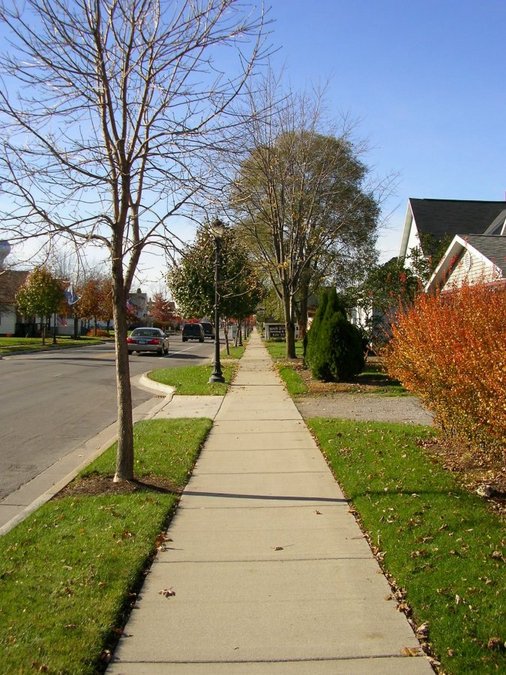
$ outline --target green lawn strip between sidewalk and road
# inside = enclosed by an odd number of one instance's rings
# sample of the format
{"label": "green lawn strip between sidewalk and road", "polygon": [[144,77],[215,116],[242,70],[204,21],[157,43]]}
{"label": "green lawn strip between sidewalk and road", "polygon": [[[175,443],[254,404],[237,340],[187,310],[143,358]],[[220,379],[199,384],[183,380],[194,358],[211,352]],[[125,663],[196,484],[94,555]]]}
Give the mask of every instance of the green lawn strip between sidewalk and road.
{"label": "green lawn strip between sidewalk and road", "polygon": [[127,615],[157,547],[163,544],[163,533],[212,424],[209,419],[161,419],[140,422],[135,425],[135,476],[139,482],[135,491],[127,493],[105,492],[86,487],[102,479],[111,485],[115,462],[115,445],[110,448],[86,469],[61,495],[44,505],[0,539],[0,660],[2,673],[47,672],[77,675],[101,672],[106,666],[108,653],[119,637]]}
{"label": "green lawn strip between sidewalk and road", "polygon": [[83,337],[77,340],[64,336],[57,336],[57,340],[56,345],[52,343],[52,336],[47,336],[45,345],[42,344],[41,338],[28,338],[0,337],[0,355],[4,356],[14,354],[26,352],[45,351],[65,348],[78,347],[84,347],[94,345],[101,344],[105,341],[99,338]]}
{"label": "green lawn strip between sidewalk and road", "polygon": [[427,450],[435,433],[431,428],[409,425],[314,418],[307,421],[344,493],[351,503],[384,569],[397,588],[404,589],[392,602],[399,601],[418,626],[428,623],[428,640],[445,673],[487,673],[506,672],[506,618],[504,596],[506,585],[506,528],[503,520],[486,505],[482,498],[459,485],[452,474],[430,457]]}
{"label": "green lawn strip between sidewalk and road", "polygon": [[184,367],[159,369],[148,373],[148,377],[156,382],[174,387],[177,395],[225,395],[229,385],[234,377],[238,367],[237,363],[231,362],[221,364],[225,383],[209,383],[209,379],[213,370],[213,365],[204,365]]}
{"label": "green lawn strip between sidewalk and road", "polygon": [[229,345],[230,354],[227,354],[226,348],[220,353],[220,357],[222,360],[233,359],[239,359],[243,356],[245,348],[245,344],[238,346]]}

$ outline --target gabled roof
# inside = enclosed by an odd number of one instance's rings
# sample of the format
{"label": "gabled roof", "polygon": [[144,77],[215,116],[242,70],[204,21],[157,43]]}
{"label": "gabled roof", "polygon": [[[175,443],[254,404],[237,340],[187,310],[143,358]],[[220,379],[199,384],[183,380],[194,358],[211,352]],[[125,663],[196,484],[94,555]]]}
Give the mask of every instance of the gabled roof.
{"label": "gabled roof", "polygon": [[492,235],[470,235],[466,237],[466,241],[476,250],[497,266],[502,272],[504,277],[506,274],[506,236]]}
{"label": "gabled roof", "polygon": [[450,274],[456,260],[457,262],[466,250],[472,250],[480,257],[489,261],[501,271],[503,279],[506,275],[506,236],[494,235],[486,235],[472,235],[464,236],[456,235],[453,239],[446,252],[433,274],[431,278],[425,287],[425,292],[430,292],[440,286],[445,278]]}
{"label": "gabled roof", "polygon": [[14,304],[16,294],[20,287],[25,281],[30,271],[0,270],[0,304],[5,305],[10,305]]}
{"label": "gabled roof", "polygon": [[506,234],[506,207],[494,220],[489,227],[484,233],[488,235],[502,235]]}
{"label": "gabled roof", "polygon": [[506,209],[506,201],[443,200],[439,199],[424,199],[410,198],[410,203],[419,234],[429,234],[438,239],[448,235],[453,236],[457,234],[483,234],[497,217]]}

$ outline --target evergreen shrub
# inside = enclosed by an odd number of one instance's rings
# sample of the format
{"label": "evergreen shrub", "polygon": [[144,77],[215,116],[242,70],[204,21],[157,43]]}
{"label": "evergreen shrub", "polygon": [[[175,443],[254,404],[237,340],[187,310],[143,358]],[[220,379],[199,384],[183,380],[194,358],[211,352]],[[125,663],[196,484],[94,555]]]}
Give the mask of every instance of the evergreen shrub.
{"label": "evergreen shrub", "polygon": [[326,381],[348,381],[361,372],[364,366],[364,359],[363,340],[361,332],[347,320],[344,306],[338,297],[335,289],[327,289],[321,303],[322,309],[319,319],[315,326],[316,316],[309,333],[307,361],[313,375],[318,379]]}

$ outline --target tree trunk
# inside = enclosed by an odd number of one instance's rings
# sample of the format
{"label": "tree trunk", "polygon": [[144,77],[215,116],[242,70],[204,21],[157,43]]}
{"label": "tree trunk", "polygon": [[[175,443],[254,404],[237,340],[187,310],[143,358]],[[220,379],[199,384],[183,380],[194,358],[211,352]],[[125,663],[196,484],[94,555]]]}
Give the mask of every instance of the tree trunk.
{"label": "tree trunk", "polygon": [[289,293],[285,291],[283,301],[284,306],[286,341],[286,354],[287,358],[296,358],[295,341],[295,323],[293,313],[293,305]]}
{"label": "tree trunk", "polygon": [[286,323],[286,345],[287,357],[295,359],[296,358],[295,337],[295,322],[292,320]]}
{"label": "tree trunk", "polygon": [[304,340],[307,330],[308,308],[309,286],[309,275],[306,271],[302,276],[299,290],[300,294],[300,299],[298,309],[298,315],[297,319],[299,330],[299,339]]}
{"label": "tree trunk", "polygon": [[224,321],[224,333],[226,349],[227,355],[230,355],[229,336],[228,333],[228,323],[226,319]]}
{"label": "tree trunk", "polygon": [[115,288],[114,307],[114,319],[116,354],[116,369],[118,412],[118,441],[116,461],[116,472],[114,478],[114,482],[134,479],[134,455],[132,401],[127,343],[126,300],[122,291],[117,292]]}

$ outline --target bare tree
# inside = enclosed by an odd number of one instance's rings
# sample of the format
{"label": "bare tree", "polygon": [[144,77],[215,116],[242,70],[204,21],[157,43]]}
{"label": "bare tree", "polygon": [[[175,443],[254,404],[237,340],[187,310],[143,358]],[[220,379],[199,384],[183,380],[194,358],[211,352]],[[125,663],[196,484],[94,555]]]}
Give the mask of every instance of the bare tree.
{"label": "bare tree", "polygon": [[262,52],[265,27],[265,11],[231,0],[15,0],[0,0],[0,18],[9,34],[9,49],[1,58],[0,117],[4,137],[0,165],[0,184],[11,206],[1,217],[0,234],[14,243],[28,238],[63,237],[80,246],[97,246],[108,249],[113,285],[117,372],[119,439],[115,480],[133,479],[133,430],[127,345],[126,302],[142,251],[153,242],[168,248],[177,237],[170,227],[171,217],[211,198],[215,185],[209,153],[230,142],[239,120],[233,109]]}
{"label": "bare tree", "polygon": [[[249,127],[249,140],[243,144],[248,151],[238,166],[232,186],[230,202],[245,237],[249,242],[259,264],[268,276],[283,305],[286,328],[287,357],[295,357],[295,329],[298,303],[304,331],[307,318],[307,300],[313,281],[331,275],[322,271],[331,251],[336,259],[341,253],[365,244],[373,249],[379,208],[373,190],[366,184],[367,168],[359,159],[362,148],[353,143],[347,130],[336,136],[325,123],[322,96],[316,92],[313,96],[288,95],[267,120],[254,117]],[[274,87],[266,87],[267,96]]]}

